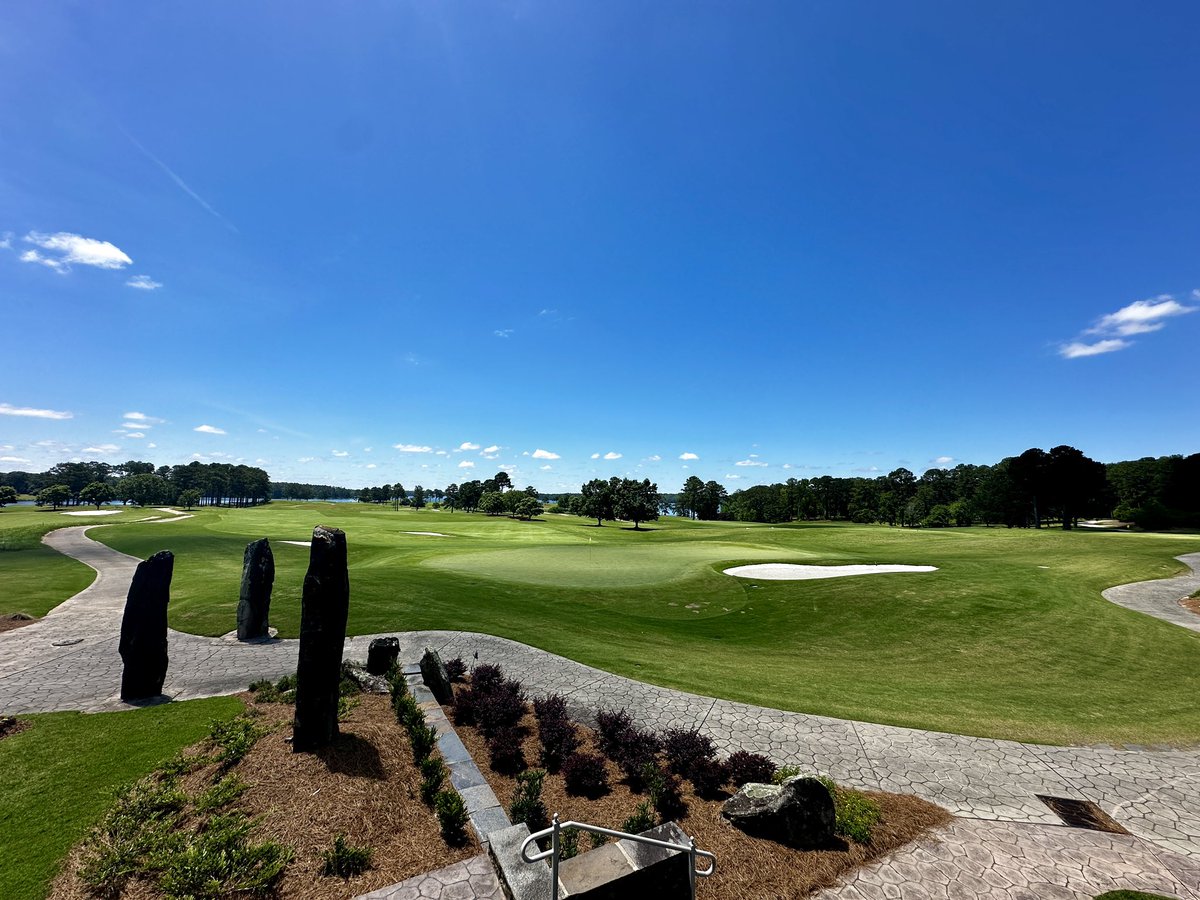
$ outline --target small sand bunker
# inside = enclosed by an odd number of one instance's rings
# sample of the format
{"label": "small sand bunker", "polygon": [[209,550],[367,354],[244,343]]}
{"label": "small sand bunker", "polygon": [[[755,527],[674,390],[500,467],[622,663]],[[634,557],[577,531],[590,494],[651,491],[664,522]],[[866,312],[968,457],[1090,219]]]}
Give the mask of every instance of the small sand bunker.
{"label": "small sand bunker", "polygon": [[925,573],[937,571],[937,567],[929,566],[894,565],[810,565],[770,563],[739,566],[725,569],[724,574],[744,578],[754,578],[762,580],[811,580],[872,574],[895,573]]}
{"label": "small sand bunker", "polygon": [[77,511],[63,512],[62,515],[70,516],[83,517],[105,516],[117,514],[122,510],[94,510],[92,511]]}
{"label": "small sand bunker", "polygon": [[402,531],[401,534],[424,536],[447,537],[449,536],[445,534],[436,532],[416,531]]}
{"label": "small sand bunker", "polygon": [[306,547],[311,547],[311,541],[282,540],[280,540],[275,543],[279,543],[292,545]]}

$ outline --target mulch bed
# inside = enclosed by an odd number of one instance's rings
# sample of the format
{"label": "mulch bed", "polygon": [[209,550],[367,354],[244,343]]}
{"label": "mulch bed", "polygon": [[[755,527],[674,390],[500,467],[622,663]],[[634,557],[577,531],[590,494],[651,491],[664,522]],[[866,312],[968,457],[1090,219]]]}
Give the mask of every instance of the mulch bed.
{"label": "mulch bed", "polygon": [[36,618],[23,613],[10,614],[0,615],[0,633],[14,630],[37,621]]}
{"label": "mulch bed", "polygon": [[[847,842],[839,849],[800,851],[768,840],[753,838],[728,824],[720,817],[722,799],[708,800],[696,797],[687,781],[682,792],[689,811],[679,822],[682,829],[696,839],[698,848],[715,853],[719,866],[714,876],[698,880],[697,896],[710,900],[767,900],[771,898],[800,898],[822,888],[834,886],[851,871],[914,840],[950,820],[952,816],[942,808],[913,796],[863,791],[879,805],[884,818],[874,828],[870,845]],[[574,820],[620,830],[624,822],[647,797],[633,792],[621,780],[620,770],[610,762],[606,763],[612,792],[596,800],[567,795],[560,775],[546,775],[541,794],[549,816],[558,813],[561,821]],[[506,810],[514,798],[516,779],[490,770],[486,741],[475,727],[455,726],[458,733]],[[528,712],[521,724],[527,734],[522,745],[527,762],[536,767],[540,754],[536,719]],[[578,726],[582,750],[600,754],[594,730]],[[588,835],[580,835],[579,846],[581,854],[591,847]],[[445,711],[453,719],[451,707]]]}
{"label": "mulch bed", "polygon": [[[473,836],[465,847],[451,848],[442,840],[436,815],[420,799],[419,778],[406,734],[397,722],[387,696],[364,694],[340,724],[341,735],[336,747],[319,754],[293,753],[289,743],[294,706],[278,703],[254,704],[249,693],[241,695],[247,706],[262,713],[255,723],[271,728],[232,769],[249,787],[231,807],[263,818],[252,834],[253,841],[273,840],[292,848],[294,854],[273,896],[309,900],[344,900],[468,858],[482,851]],[[349,844],[372,849],[372,869],[350,879],[322,876],[323,854],[341,833]],[[49,895],[54,900],[80,900],[91,896],[75,875],[82,852],[77,846]],[[183,778],[181,784],[190,795],[200,793],[213,782],[214,767],[209,766]],[[137,900],[161,896],[155,885],[139,882],[131,884],[121,897]],[[189,752],[206,752],[202,743]]]}
{"label": "mulch bed", "polygon": [[0,717],[0,739],[8,737],[19,733],[25,730],[29,727],[29,722],[10,716]]}
{"label": "mulch bed", "polygon": [[1193,596],[1180,600],[1180,605],[1185,609],[1193,613],[1200,615],[1200,596]]}

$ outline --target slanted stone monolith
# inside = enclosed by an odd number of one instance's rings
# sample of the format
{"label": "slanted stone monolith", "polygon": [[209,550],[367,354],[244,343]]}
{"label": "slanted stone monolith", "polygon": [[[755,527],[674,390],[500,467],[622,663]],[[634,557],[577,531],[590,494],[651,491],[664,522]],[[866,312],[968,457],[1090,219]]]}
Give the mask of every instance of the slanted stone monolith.
{"label": "slanted stone monolith", "polygon": [[267,537],[248,544],[245,550],[244,562],[237,613],[237,638],[241,641],[269,639],[268,620],[271,596],[275,571],[273,556]]}
{"label": "slanted stone monolith", "polygon": [[348,612],[349,592],[346,537],[340,529],[317,526],[313,531],[309,566],[303,585],[295,717],[293,729],[293,752],[311,751],[330,745],[338,735],[337,720],[340,674]]}
{"label": "slanted stone monolith", "polygon": [[160,551],[138,565],[130,585],[121,625],[119,652],[124,663],[120,695],[123,700],[137,700],[161,695],[168,664],[167,641],[167,614],[174,557],[170,551]]}
{"label": "slanted stone monolith", "polygon": [[366,667],[368,672],[373,675],[384,675],[397,662],[400,649],[399,639],[395,637],[374,638],[369,645]]}
{"label": "slanted stone monolith", "polygon": [[420,667],[423,681],[440,704],[450,704],[454,702],[450,679],[445,665],[436,651],[426,648],[420,662]]}
{"label": "slanted stone monolith", "polygon": [[732,824],[749,834],[770,839],[799,849],[813,849],[830,846],[834,838],[835,811],[833,798],[828,788],[819,780],[809,777],[793,777],[778,785],[751,783],[745,785],[732,797],[723,804],[721,815]]}

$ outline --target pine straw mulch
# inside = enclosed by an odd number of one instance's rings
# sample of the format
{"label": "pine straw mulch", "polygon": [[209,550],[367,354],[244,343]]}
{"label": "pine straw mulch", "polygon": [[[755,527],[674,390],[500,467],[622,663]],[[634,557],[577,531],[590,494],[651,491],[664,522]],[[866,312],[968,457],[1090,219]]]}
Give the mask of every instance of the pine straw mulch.
{"label": "pine straw mulch", "polygon": [[[461,848],[450,848],[441,837],[437,816],[419,798],[420,773],[416,769],[407,736],[397,721],[387,696],[364,694],[340,724],[341,735],[335,748],[317,754],[293,753],[289,742],[294,706],[278,703],[254,703],[250,693],[239,695],[251,712],[257,711],[256,725],[270,729],[230,771],[247,783],[247,790],[230,807],[262,819],[250,836],[256,842],[272,840],[293,849],[294,855],[272,896],[300,900],[337,900],[365,893],[477,855],[481,849],[473,837]],[[349,844],[372,849],[371,869],[351,879],[322,876],[323,854],[341,833]],[[48,900],[93,900],[77,875],[83,847],[77,845],[52,887]],[[180,779],[189,796],[196,796],[212,785],[217,767],[209,765]],[[145,900],[162,896],[154,884],[132,881],[121,897],[130,900]],[[187,752],[204,754],[208,750],[203,741]]]}
{"label": "pine straw mulch", "polygon": [[[887,854],[951,820],[952,816],[940,807],[913,796],[863,791],[880,806],[883,820],[874,827],[870,846],[848,841],[839,849],[804,851],[749,836],[725,822],[719,814],[724,799],[706,800],[695,796],[690,784],[684,781],[683,796],[689,810],[679,825],[687,834],[694,837],[698,848],[715,853],[718,863],[716,875],[698,880],[697,896],[709,900],[780,900],[805,897],[814,891],[833,886],[858,867]],[[566,795],[562,778],[556,774],[547,774],[541,794],[549,817],[558,812],[561,821],[574,820],[621,830],[624,822],[647,797],[632,792],[621,780],[620,770],[610,761],[606,761],[612,792],[596,800]],[[516,778],[491,771],[486,741],[475,727],[456,726],[457,731],[506,811],[514,798]],[[520,724],[526,733],[523,746],[525,757],[531,767],[537,766],[540,755],[536,719],[528,712]],[[577,725],[582,750],[601,755],[594,730]],[[579,853],[591,848],[589,835],[579,835]],[[452,708],[446,706],[446,714],[452,718]]]}
{"label": "pine straw mulch", "polygon": [[1200,596],[1194,595],[1190,597],[1182,599],[1179,602],[1183,608],[1193,613],[1200,614]]}
{"label": "pine straw mulch", "polygon": [[4,633],[33,623],[38,620],[34,617],[23,613],[8,614],[0,615],[0,633]]}

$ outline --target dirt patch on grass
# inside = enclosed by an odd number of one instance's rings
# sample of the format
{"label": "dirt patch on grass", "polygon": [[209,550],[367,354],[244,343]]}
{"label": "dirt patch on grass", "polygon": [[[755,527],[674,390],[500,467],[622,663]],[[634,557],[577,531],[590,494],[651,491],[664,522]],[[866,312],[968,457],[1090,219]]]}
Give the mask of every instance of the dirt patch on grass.
{"label": "dirt patch on grass", "polygon": [[[689,812],[678,822],[686,833],[695,837],[698,847],[716,854],[719,868],[713,877],[698,880],[697,896],[706,900],[744,900],[748,898],[801,898],[819,889],[834,886],[851,871],[914,840],[953,818],[944,809],[913,796],[874,792],[863,792],[880,806],[883,818],[874,828],[870,845],[847,841],[839,849],[800,851],[766,840],[753,838],[726,823],[719,815],[723,800],[697,798],[690,784],[684,783],[683,794]],[[605,761],[612,792],[596,800],[567,795],[560,775],[546,775],[541,795],[549,816],[558,813],[561,821],[575,820],[619,830],[646,796],[634,793],[622,780],[620,770],[609,761]],[[490,770],[487,743],[475,727],[455,727],[506,811],[514,798],[516,779]],[[540,752],[536,719],[528,713],[520,725],[527,731],[523,743],[525,757],[532,767],[538,764]],[[600,754],[596,734],[590,729],[578,726],[583,751]],[[591,848],[589,835],[579,835],[580,854]]]}
{"label": "dirt patch on grass", "polygon": [[0,740],[19,733],[25,730],[29,727],[29,722],[10,716],[0,717]]}
{"label": "dirt patch on grass", "polygon": [[[387,696],[361,695],[340,726],[342,732],[336,746],[319,754],[293,753],[289,742],[294,707],[280,703],[253,704],[250,693],[241,697],[256,715],[255,724],[269,730],[229,772],[237,775],[248,787],[227,809],[239,810],[258,820],[251,837],[255,842],[276,841],[294,852],[273,896],[309,900],[338,900],[374,890],[479,854],[479,845],[472,839],[465,847],[451,848],[442,840],[436,815],[419,798],[420,775],[414,765],[408,739],[397,722]],[[350,879],[322,875],[325,853],[340,833],[350,845],[372,850],[371,869]],[[92,896],[77,875],[83,858],[82,846],[76,848],[50,891],[51,900],[83,900]],[[180,785],[191,798],[212,787],[219,770],[210,764],[181,778]],[[120,896],[132,900],[162,896],[155,883],[135,879]],[[203,742],[185,753],[208,753]]]}
{"label": "dirt patch on grass", "polygon": [[22,613],[0,615],[0,633],[7,632],[31,624],[37,620],[35,617]]}
{"label": "dirt patch on grass", "polygon": [[1179,601],[1181,606],[1185,609],[1200,616],[1200,594],[1197,594]]}

